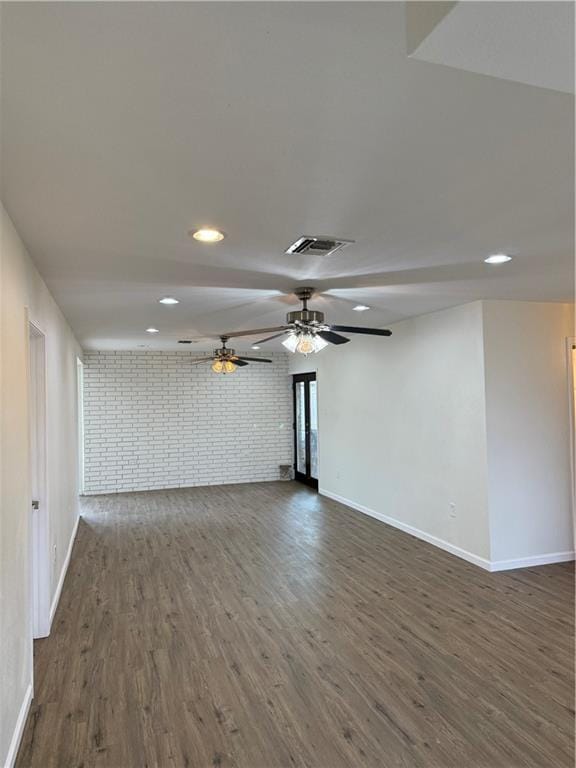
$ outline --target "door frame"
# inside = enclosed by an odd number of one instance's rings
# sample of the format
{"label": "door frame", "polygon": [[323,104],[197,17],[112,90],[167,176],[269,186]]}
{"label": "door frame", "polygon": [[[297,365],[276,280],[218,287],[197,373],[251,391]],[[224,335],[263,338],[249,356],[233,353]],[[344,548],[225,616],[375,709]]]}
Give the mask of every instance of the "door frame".
{"label": "door frame", "polygon": [[[48,636],[50,632],[50,592],[51,570],[50,547],[50,523],[47,487],[46,395],[46,335],[34,322],[28,320],[28,340],[29,344],[28,365],[29,439],[29,460],[30,468],[29,499],[28,503],[30,534],[30,574],[32,635],[34,639]],[[32,501],[39,501],[39,509],[33,509]]]}
{"label": "door frame", "polygon": [[77,414],[78,436],[78,491],[79,495],[84,495],[85,473],[84,436],[84,363],[78,356],[76,359],[77,381]]}
{"label": "door frame", "polygon": [[[570,436],[570,448],[571,486],[572,496],[571,500],[572,506],[572,518],[576,513],[576,470],[575,466],[576,456],[576,372],[574,362],[574,355],[576,355],[576,337],[568,337],[566,340],[566,355],[568,372]],[[576,527],[575,525],[574,536],[574,540],[576,543]]]}
{"label": "door frame", "polygon": [[[293,428],[294,462],[294,476],[296,480],[318,490],[318,479],[311,476],[310,459],[310,403],[309,386],[310,382],[317,381],[316,372],[306,373],[293,374],[292,379],[293,401]],[[297,466],[297,424],[296,393],[297,383],[305,382],[304,392],[305,424],[306,436],[305,440],[306,460],[306,474],[299,472]]]}

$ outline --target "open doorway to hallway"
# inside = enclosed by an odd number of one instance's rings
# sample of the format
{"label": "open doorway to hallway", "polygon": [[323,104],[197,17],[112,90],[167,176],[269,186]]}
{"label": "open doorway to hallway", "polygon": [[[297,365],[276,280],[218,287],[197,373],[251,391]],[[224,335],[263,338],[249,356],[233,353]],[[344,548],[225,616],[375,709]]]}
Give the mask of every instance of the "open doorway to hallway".
{"label": "open doorway to hallway", "polygon": [[30,439],[30,519],[31,533],[30,537],[31,555],[32,622],[34,638],[46,637],[50,630],[50,556],[49,533],[49,513],[46,488],[46,346],[44,333],[33,323],[29,323],[29,417]]}

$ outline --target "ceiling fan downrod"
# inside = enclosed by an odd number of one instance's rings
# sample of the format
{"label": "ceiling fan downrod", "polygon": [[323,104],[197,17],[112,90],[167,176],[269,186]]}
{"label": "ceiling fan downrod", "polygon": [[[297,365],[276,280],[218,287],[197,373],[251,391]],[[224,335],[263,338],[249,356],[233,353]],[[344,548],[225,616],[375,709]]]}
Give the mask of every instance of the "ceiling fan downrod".
{"label": "ceiling fan downrod", "polygon": [[320,326],[324,324],[324,313],[316,310],[309,310],[307,303],[314,296],[315,289],[311,287],[302,287],[295,290],[295,294],[302,303],[302,309],[287,313],[287,323],[305,326],[314,325]]}

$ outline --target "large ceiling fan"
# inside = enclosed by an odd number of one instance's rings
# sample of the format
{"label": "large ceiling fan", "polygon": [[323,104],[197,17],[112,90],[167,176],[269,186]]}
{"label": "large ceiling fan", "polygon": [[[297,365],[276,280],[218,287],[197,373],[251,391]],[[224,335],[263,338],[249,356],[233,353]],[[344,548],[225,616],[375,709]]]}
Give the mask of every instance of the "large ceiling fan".
{"label": "large ceiling fan", "polygon": [[238,367],[243,367],[248,365],[252,362],[271,363],[269,359],[241,356],[235,355],[235,350],[227,347],[228,336],[220,336],[222,346],[214,350],[212,356],[207,356],[196,358],[191,360],[191,364],[212,363],[211,367],[212,371],[216,373],[227,374],[234,373]]}
{"label": "large ceiling fan", "polygon": [[315,289],[310,287],[303,287],[296,290],[295,294],[302,303],[302,309],[288,313],[286,325],[276,327],[247,330],[228,333],[226,338],[254,335],[272,334],[255,343],[259,345],[283,336],[287,337],[282,343],[289,351],[307,354],[319,351],[329,344],[341,345],[350,341],[347,337],[342,336],[340,332],[355,334],[362,334],[380,336],[391,336],[392,331],[383,329],[326,324],[323,312],[308,309],[308,302],[315,293]]}

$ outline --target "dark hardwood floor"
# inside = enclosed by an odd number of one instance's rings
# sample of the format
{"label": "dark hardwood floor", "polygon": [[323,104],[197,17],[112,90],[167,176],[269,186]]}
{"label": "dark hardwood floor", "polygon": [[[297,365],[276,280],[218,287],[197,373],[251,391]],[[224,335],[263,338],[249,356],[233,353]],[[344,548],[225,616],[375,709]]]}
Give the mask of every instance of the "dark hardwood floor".
{"label": "dark hardwood floor", "polygon": [[265,483],[85,498],[79,532],[51,636],[36,643],[36,694],[17,761],[18,768],[205,768],[233,766],[240,768],[562,768],[574,765],[573,608],[573,567],[567,564],[491,575],[431,546],[292,483]]}

